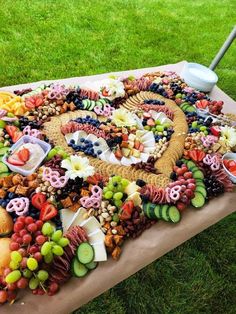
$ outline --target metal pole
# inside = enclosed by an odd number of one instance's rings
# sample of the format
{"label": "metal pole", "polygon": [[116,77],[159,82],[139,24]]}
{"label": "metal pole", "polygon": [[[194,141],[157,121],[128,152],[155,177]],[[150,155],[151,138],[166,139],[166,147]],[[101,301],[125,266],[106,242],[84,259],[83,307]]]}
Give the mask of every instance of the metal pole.
{"label": "metal pole", "polygon": [[226,40],[217,54],[213,60],[209,67],[212,70],[214,70],[217,65],[223,57],[226,52],[236,37],[236,27],[235,25],[233,29]]}

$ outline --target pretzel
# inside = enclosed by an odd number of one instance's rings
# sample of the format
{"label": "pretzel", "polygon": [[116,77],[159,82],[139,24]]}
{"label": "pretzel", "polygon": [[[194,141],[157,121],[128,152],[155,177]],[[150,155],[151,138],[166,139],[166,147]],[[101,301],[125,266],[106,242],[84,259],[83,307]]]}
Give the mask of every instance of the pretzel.
{"label": "pretzel", "polygon": [[10,200],[11,201],[7,204],[6,209],[9,212],[15,212],[18,216],[22,216],[28,212],[29,208],[29,199],[25,197],[20,197],[22,198],[17,198]]}
{"label": "pretzel", "polygon": [[207,165],[210,166],[210,167],[212,171],[216,171],[220,169],[220,162],[218,158],[216,157],[218,156],[212,156],[209,154],[208,154],[203,158],[203,162]]}
{"label": "pretzel", "polygon": [[25,135],[32,136],[38,138],[39,138],[43,135],[42,134],[39,130],[35,129],[31,129],[31,127],[30,126],[26,126],[23,130],[23,134]]}
{"label": "pretzel", "polygon": [[80,200],[81,205],[86,208],[92,208],[90,207],[99,208],[100,204],[101,204],[102,194],[102,190],[98,185],[94,185],[96,186],[93,186],[92,191],[91,189],[92,194],[89,198],[89,196],[82,197]]}
{"label": "pretzel", "polygon": [[49,167],[45,167],[43,171],[43,175],[42,177],[44,181],[49,181],[52,187],[57,188],[61,188],[65,186],[68,181],[68,178],[65,176],[60,176],[60,173],[57,171],[52,171]]}

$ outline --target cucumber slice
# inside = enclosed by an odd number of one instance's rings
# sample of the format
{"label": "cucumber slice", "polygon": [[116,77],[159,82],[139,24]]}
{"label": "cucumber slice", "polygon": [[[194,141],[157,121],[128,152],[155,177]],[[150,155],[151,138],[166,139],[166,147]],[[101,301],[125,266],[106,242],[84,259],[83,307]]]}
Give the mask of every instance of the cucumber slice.
{"label": "cucumber slice", "polygon": [[71,270],[73,275],[76,277],[80,278],[85,276],[88,272],[88,268],[84,267],[86,266],[82,264],[76,259],[78,258],[74,258],[72,261],[72,265]]}
{"label": "cucumber slice", "polygon": [[148,216],[147,209],[148,203],[143,203],[143,211],[146,216]]}
{"label": "cucumber slice", "polygon": [[205,199],[203,195],[199,192],[195,192],[195,196],[194,197],[191,201],[191,204],[196,208],[202,208],[200,207],[204,206],[205,203]]}
{"label": "cucumber slice", "polygon": [[96,106],[99,106],[101,109],[103,106],[103,102],[100,101],[102,100],[98,100],[97,102],[96,100]]}
{"label": "cucumber slice", "polygon": [[187,166],[190,170],[195,167],[196,167],[195,163],[192,161],[187,161]]}
{"label": "cucumber slice", "polygon": [[93,270],[94,269],[98,266],[98,262],[95,262],[93,261],[87,264],[84,265],[90,270]]}
{"label": "cucumber slice", "polygon": [[195,166],[189,170],[191,170],[191,172],[193,172],[200,170],[199,169],[199,168]]}
{"label": "cucumber slice", "polygon": [[207,197],[207,193],[205,187],[199,186],[197,186],[195,191],[198,192],[200,192],[203,196],[205,199]]}
{"label": "cucumber slice", "polygon": [[0,173],[0,178],[3,178],[10,175],[10,173],[8,172],[2,172],[4,173]]}
{"label": "cucumber slice", "polygon": [[185,110],[188,112],[196,112],[195,106],[194,108],[192,105],[188,105],[190,106]]}
{"label": "cucumber slice", "polygon": [[181,104],[180,106],[181,110],[184,106],[190,105],[186,102],[185,102]]}
{"label": "cucumber slice", "polygon": [[1,148],[0,149],[0,156],[2,156],[6,154],[10,149],[9,147],[3,147]]}
{"label": "cucumber slice", "polygon": [[90,103],[89,108],[88,106],[88,110],[90,110],[90,111],[94,109],[92,108],[94,108],[96,104],[95,101],[91,100]]}
{"label": "cucumber slice", "polygon": [[8,167],[7,166],[7,165],[0,161],[0,173],[5,173],[9,171]]}
{"label": "cucumber slice", "polygon": [[203,181],[197,181],[196,183],[196,187],[199,187],[197,186],[205,188],[205,185]]}
{"label": "cucumber slice", "polygon": [[79,262],[83,264],[87,264],[94,260],[94,250],[92,246],[87,242],[83,242],[85,243],[81,243],[77,249],[76,254],[77,257]]}
{"label": "cucumber slice", "polygon": [[90,100],[88,99],[84,99],[83,101],[82,99],[83,106],[84,104],[84,109],[87,109],[90,103]]}
{"label": "cucumber slice", "polygon": [[161,215],[160,211],[161,205],[156,205],[154,211],[156,218],[159,219],[161,218],[161,216],[160,213]]}
{"label": "cucumber slice", "polygon": [[181,220],[181,216],[179,210],[174,206],[170,206],[167,211],[167,215],[169,219],[169,221],[174,222],[172,223],[177,223]]}
{"label": "cucumber slice", "polygon": [[161,218],[166,221],[169,221],[167,212],[169,207],[170,206],[166,204],[161,206],[161,211],[160,209],[161,213]]}
{"label": "cucumber slice", "polygon": [[150,218],[152,219],[156,219],[155,210],[156,204],[150,203],[149,210],[148,210]]}
{"label": "cucumber slice", "polygon": [[204,179],[204,176],[202,171],[201,170],[197,170],[193,172],[193,178],[198,179]]}

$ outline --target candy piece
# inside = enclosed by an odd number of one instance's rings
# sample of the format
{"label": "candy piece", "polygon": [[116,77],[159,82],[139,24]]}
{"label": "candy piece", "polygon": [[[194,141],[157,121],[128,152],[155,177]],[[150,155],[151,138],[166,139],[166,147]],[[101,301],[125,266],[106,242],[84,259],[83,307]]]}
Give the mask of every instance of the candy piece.
{"label": "candy piece", "polygon": [[14,212],[19,216],[21,216],[27,213],[29,209],[29,199],[25,197],[20,197],[22,198],[17,198],[10,200],[10,201],[7,205],[6,210],[9,212]]}

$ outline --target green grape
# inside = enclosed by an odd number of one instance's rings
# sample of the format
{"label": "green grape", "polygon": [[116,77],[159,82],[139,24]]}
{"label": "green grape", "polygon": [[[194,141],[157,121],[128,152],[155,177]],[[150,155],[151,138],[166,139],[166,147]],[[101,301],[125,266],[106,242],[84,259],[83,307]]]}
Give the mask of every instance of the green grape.
{"label": "green grape", "polygon": [[47,280],[49,276],[48,272],[44,270],[39,270],[37,274],[37,279],[38,277],[39,281],[43,282]]}
{"label": "green grape", "polygon": [[25,269],[23,272],[23,276],[26,278],[28,278],[28,279],[32,277],[32,273],[29,269]]}
{"label": "green grape", "polygon": [[121,182],[121,179],[123,179],[119,176],[114,176],[111,178],[112,182],[113,183],[117,182],[117,183]]}
{"label": "green grape", "polygon": [[29,270],[33,271],[37,269],[38,267],[38,263],[36,259],[31,257],[29,258],[28,258],[27,262],[27,266],[29,269]]}
{"label": "green grape", "polygon": [[33,277],[33,278],[30,279],[29,284],[29,288],[32,290],[36,289],[38,287],[39,283],[39,282],[38,278]]}
{"label": "green grape", "polygon": [[19,270],[15,270],[13,271],[6,276],[5,280],[7,284],[15,283],[17,281],[21,278],[21,272]]}
{"label": "green grape", "polygon": [[127,187],[130,182],[129,180],[128,180],[123,178],[121,181],[121,184],[125,189],[126,185]]}
{"label": "green grape", "polygon": [[108,187],[104,187],[103,190],[104,195],[107,191],[109,191]]}
{"label": "green grape", "polygon": [[124,186],[123,188],[122,184],[118,184],[116,188],[117,192],[124,192]]}
{"label": "green grape", "polygon": [[119,217],[117,213],[115,213],[112,218],[113,221],[115,222],[119,222]]}
{"label": "green grape", "polygon": [[51,251],[46,255],[45,254],[44,259],[45,263],[49,264],[50,263],[53,261],[53,254]]}
{"label": "green grape", "polygon": [[123,193],[122,192],[118,192],[113,195],[113,199],[117,201],[122,199],[123,195]]}
{"label": "green grape", "polygon": [[20,265],[19,262],[14,261],[12,260],[9,265],[9,267],[13,270],[17,270],[18,269]]}
{"label": "green grape", "polygon": [[121,207],[123,203],[121,200],[115,200],[114,203],[116,207]]}
{"label": "green grape", "polygon": [[12,251],[11,254],[11,260],[17,263],[21,262],[22,261],[22,257],[20,253],[17,251]]}
{"label": "green grape", "polygon": [[58,242],[62,237],[63,234],[61,230],[59,230],[55,231],[52,235],[52,239],[54,242]]}
{"label": "green grape", "polygon": [[112,184],[114,183],[108,183],[107,185],[108,191],[114,191],[115,189],[114,185]]}
{"label": "green grape", "polygon": [[44,243],[41,248],[41,253],[44,257],[45,256],[51,251],[51,243],[47,241],[47,242]]}
{"label": "green grape", "polygon": [[111,199],[113,196],[113,192],[111,191],[107,191],[109,192],[106,192],[104,196],[106,200],[107,199]]}
{"label": "green grape", "polygon": [[66,246],[70,243],[68,239],[64,237],[63,237],[58,241],[58,245],[62,246],[60,247],[65,247]]}
{"label": "green grape", "polygon": [[51,236],[51,235],[53,232],[53,228],[50,223],[46,222],[46,224],[45,222],[42,228],[42,231],[43,235],[50,236]]}
{"label": "green grape", "polygon": [[52,249],[53,254],[54,254],[58,256],[59,256],[63,255],[64,251],[62,247],[58,245],[54,245]]}

